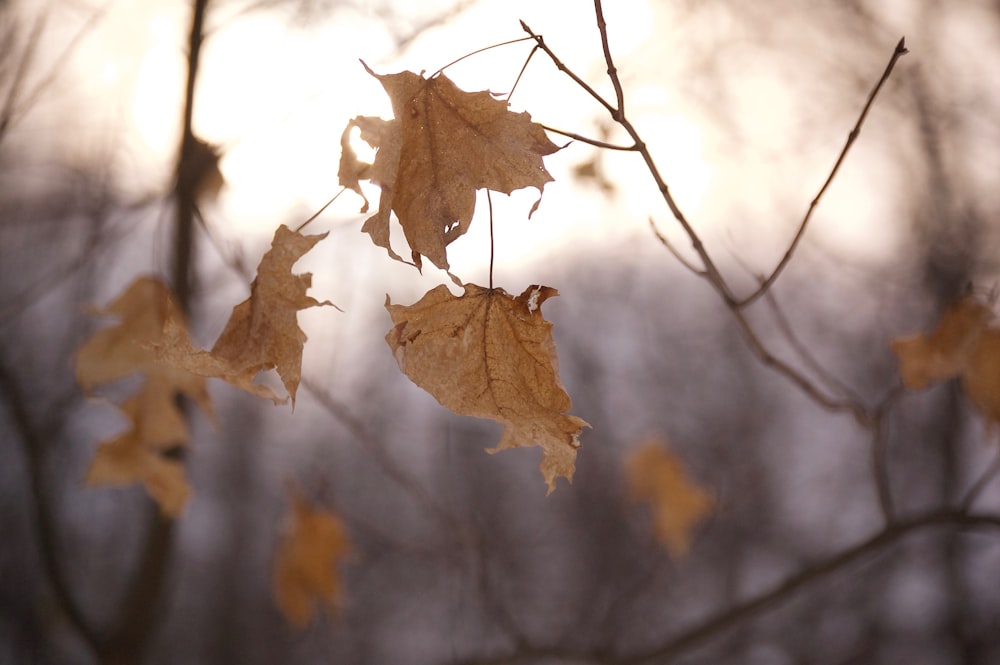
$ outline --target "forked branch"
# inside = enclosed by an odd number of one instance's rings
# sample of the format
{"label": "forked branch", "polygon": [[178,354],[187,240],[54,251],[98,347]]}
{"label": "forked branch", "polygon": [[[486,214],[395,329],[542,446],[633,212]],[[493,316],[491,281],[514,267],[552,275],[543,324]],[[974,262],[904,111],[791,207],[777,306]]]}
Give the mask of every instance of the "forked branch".
{"label": "forked branch", "polygon": [[789,262],[803,236],[814,211],[837,174],[849,151],[859,135],[862,126],[877,95],[891,74],[899,58],[908,53],[905,44],[905,38],[901,38],[896,46],[882,75],[872,90],[834,165],[820,189],[811,202],[793,238],[781,260],[755,291],[735,304],[740,308],[748,306],[769,290]]}

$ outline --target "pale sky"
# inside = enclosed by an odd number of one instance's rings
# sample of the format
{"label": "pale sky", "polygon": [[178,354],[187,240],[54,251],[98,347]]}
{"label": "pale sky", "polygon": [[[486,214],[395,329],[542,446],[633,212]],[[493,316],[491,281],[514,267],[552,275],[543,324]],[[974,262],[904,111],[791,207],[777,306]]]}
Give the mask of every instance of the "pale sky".
{"label": "pale sky", "polygon": [[[543,35],[566,63],[610,98],[591,2],[561,3],[520,0],[482,0],[423,34],[398,53],[381,18],[347,7],[310,26],[292,26],[281,13],[261,11],[233,16],[235,5],[225,2],[210,13],[196,105],[195,129],[200,137],[227,149],[221,167],[228,185],[212,214],[225,236],[266,240],[278,224],[306,218],[335,193],[340,132],[354,115],[391,115],[389,103],[379,84],[362,70],[359,58],[381,72],[433,70],[475,49],[523,36],[517,20],[522,19]],[[738,77],[730,95],[748,143],[737,148],[684,92],[698,81],[678,80],[693,52],[690,40],[741,38],[741,26],[717,14],[708,22],[685,22],[671,14],[673,4],[641,0],[605,2],[613,50],[625,84],[629,114],[651,149],[676,199],[719,257],[737,253],[764,272],[777,260],[840,149],[864,97],[842,100],[847,110],[811,130],[814,145],[802,145],[787,129],[807,110],[812,88],[791,89],[770,61],[727,64]],[[189,6],[176,0],[113,1],[71,61],[75,86],[82,99],[77,119],[91,142],[100,143],[100,129],[124,144],[124,179],[141,191],[168,183],[178,131]],[[593,149],[577,143],[545,160],[556,181],[547,185],[541,207],[530,221],[526,213],[537,196],[533,190],[494,198],[498,225],[497,258],[510,264],[547,259],[571,246],[614,247],[633,238],[650,242],[646,219],[652,215],[680,248],[689,248],[636,154],[605,152],[603,165],[618,191],[613,201],[570,176],[574,167],[592,158]],[[891,213],[884,191],[894,185],[875,140],[862,160],[849,161],[818,214],[839,220],[811,235],[866,260],[881,260],[897,241],[892,226],[877,222]],[[607,117],[541,54],[536,54],[511,103],[514,110],[527,110],[540,122],[591,136],[600,134],[594,120]],[[445,72],[466,90],[508,90],[531,45],[516,44],[471,57]],[[478,216],[468,235],[450,246],[455,273],[480,272],[487,259],[486,219]],[[358,199],[348,191],[314,226],[315,231],[361,223]],[[871,82],[875,81],[891,51],[892,41],[871,62]],[[395,3],[401,14],[426,10],[426,3]]]}

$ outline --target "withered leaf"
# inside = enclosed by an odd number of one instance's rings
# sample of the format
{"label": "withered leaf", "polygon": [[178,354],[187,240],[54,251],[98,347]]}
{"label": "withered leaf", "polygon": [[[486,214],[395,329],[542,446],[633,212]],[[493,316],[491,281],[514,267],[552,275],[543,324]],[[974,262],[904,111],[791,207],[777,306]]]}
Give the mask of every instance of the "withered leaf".
{"label": "withered leaf", "polygon": [[962,382],[963,388],[969,398],[989,420],[995,423],[1000,423],[1000,329],[988,328],[980,336],[962,374]]}
{"label": "withered leaf", "polygon": [[436,287],[411,306],[393,305],[387,297],[386,307],[395,326],[385,336],[399,366],[410,379],[455,413],[491,419],[505,425],[500,442],[491,452],[522,446],[540,446],[544,454],[540,468],[551,493],[559,476],[572,480],[580,433],[587,423],[576,416],[567,415],[572,402],[559,380],[556,351],[551,332],[552,324],[543,318],[540,308],[543,302],[558,293],[554,288],[532,285],[515,299],[501,288],[489,289],[466,283],[463,296],[453,296],[444,285]]}
{"label": "withered leaf", "polygon": [[273,586],[277,605],[290,624],[298,628],[304,627],[309,623],[318,601],[336,608],[340,594],[340,583],[336,567],[350,551],[346,530],[338,517],[329,511],[312,506],[296,493],[293,493],[289,530],[279,547],[275,560]]}
{"label": "withered leaf", "polygon": [[155,416],[151,418],[142,401],[137,395],[126,401],[121,408],[131,422],[131,428],[114,439],[100,444],[89,467],[85,481],[88,486],[142,483],[165,515],[176,518],[182,511],[190,494],[190,488],[186,479],[184,466],[181,461],[165,457],[164,452],[170,445],[187,442],[187,432],[178,414],[176,423],[164,428]]}
{"label": "withered leaf", "polygon": [[178,329],[176,335],[188,338],[183,314],[172,301],[169,288],[158,278],[147,276],[134,280],[120,296],[104,308],[94,310],[95,314],[119,317],[120,323],[97,331],[78,351],[75,358],[75,373],[78,384],[88,391],[100,385],[108,384],[135,373],[144,375],[147,383],[158,384],[148,391],[150,403],[143,406],[143,410],[154,411],[160,408],[175,411],[173,391],[187,395],[196,401],[207,413],[211,413],[211,405],[203,377],[182,370],[160,361],[153,347],[162,341],[164,324],[168,318],[174,320]]}
{"label": "withered leaf", "polygon": [[162,453],[171,447],[187,445],[189,441],[188,426],[175,398],[181,394],[190,397],[211,416],[211,403],[203,377],[163,362],[157,356],[154,347],[164,342],[164,325],[170,320],[173,339],[190,344],[183,316],[173,303],[167,286],[156,277],[142,277],[137,279],[117,298],[105,308],[94,310],[98,314],[116,316],[121,319],[118,324],[99,330],[76,352],[75,367],[77,381],[86,391],[137,373],[144,377],[137,391],[120,406],[132,427],[117,438],[98,447],[86,478],[87,485],[143,483],[166,515],[175,516],[179,514],[190,492],[181,461],[164,458]]}
{"label": "withered leaf", "polygon": [[714,503],[711,495],[689,481],[679,460],[670,452],[662,441],[652,438],[630,455],[626,465],[626,480],[630,496],[634,500],[648,502],[652,508],[655,534],[674,556],[682,556],[689,550],[692,528],[706,515],[711,512]]}
{"label": "withered leaf", "polygon": [[548,139],[542,127],[530,120],[530,114],[509,112],[506,102],[494,98],[488,91],[463,92],[442,73],[427,79],[411,72],[381,75],[365,68],[381,82],[391,100],[395,120],[377,122],[376,118],[358,117],[348,125],[362,128],[362,138],[377,150],[369,179],[382,189],[378,211],[362,226],[376,245],[386,248],[393,258],[400,259],[389,247],[389,211],[395,211],[418,268],[421,254],[441,269],[448,270],[446,246],[467,231],[473,216],[477,189],[484,188],[508,194],[523,187],[542,189],[552,178],[543,166],[542,157],[560,149]]}
{"label": "withered leaf", "polygon": [[327,234],[307,236],[290,230],[282,224],[275,232],[271,248],[262,258],[248,299],[235,306],[228,322],[210,352],[202,351],[173,337],[174,328],[169,322],[165,330],[170,342],[159,346],[158,353],[162,359],[188,371],[204,376],[221,378],[235,386],[279,403],[286,401],[266,387],[254,384],[253,380],[260,371],[276,369],[293,403],[300,380],[303,347],[307,337],[298,325],[297,312],[306,308],[333,304],[328,301],[319,302],[305,293],[311,285],[311,274],[292,274],[291,267]]}
{"label": "withered leaf", "polygon": [[960,377],[962,386],[967,396],[991,423],[1000,423],[1000,328],[990,324],[992,317],[991,308],[970,295],[949,306],[933,333],[927,335],[917,334],[895,339],[891,345],[899,360],[901,376],[904,386],[910,389],[921,389],[934,382]]}
{"label": "withered leaf", "polygon": [[163,326],[168,318],[175,322],[175,336],[186,340],[188,335],[183,315],[170,298],[170,289],[156,277],[140,277],[127,287],[123,293],[105,308],[93,310],[95,314],[116,316],[121,319],[118,324],[99,330],[81,346],[76,355],[76,381],[87,391],[137,373],[143,376],[144,380],[132,398],[134,418],[142,423],[142,441],[165,441],[181,443],[187,440],[184,417],[178,408],[176,396],[182,394],[192,398],[208,415],[212,414],[212,405],[203,377],[160,361],[152,347],[163,342]]}
{"label": "withered leaf", "polygon": [[933,382],[944,380],[957,376],[965,369],[982,333],[985,329],[992,315],[990,308],[971,297],[966,297],[949,307],[936,328],[929,335],[917,334],[894,339],[890,346],[899,359],[901,380],[907,389],[921,389]]}

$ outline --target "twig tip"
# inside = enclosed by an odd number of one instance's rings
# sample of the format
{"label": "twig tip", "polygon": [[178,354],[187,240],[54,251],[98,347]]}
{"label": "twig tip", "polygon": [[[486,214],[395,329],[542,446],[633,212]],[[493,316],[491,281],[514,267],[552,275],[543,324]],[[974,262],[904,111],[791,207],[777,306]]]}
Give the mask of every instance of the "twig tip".
{"label": "twig tip", "polygon": [[895,49],[897,54],[901,56],[909,52],[905,45],[905,35],[899,41]]}

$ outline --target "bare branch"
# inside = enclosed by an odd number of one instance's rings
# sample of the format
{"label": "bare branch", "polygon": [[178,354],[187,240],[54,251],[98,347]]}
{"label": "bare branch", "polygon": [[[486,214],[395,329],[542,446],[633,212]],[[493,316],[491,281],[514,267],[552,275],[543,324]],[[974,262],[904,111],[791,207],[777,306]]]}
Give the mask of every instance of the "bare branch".
{"label": "bare branch", "polygon": [[775,320],[782,334],[805,365],[817,375],[821,381],[825,382],[829,389],[848,396],[855,402],[859,404],[863,401],[851,388],[841,381],[829,370],[821,364],[812,352],[801,340],[794,330],[772,291],[770,289],[766,294],[768,303]]}
{"label": "bare branch", "polygon": [[34,515],[42,564],[53,590],[58,605],[73,627],[92,650],[98,655],[103,652],[105,643],[92,626],[73,596],[69,582],[63,572],[58,559],[54,520],[44,485],[43,472],[44,440],[28,411],[28,402],[20,387],[18,380],[7,366],[5,359],[0,358],[0,394],[2,394],[27,460]]}
{"label": "bare branch", "polygon": [[997,450],[994,458],[991,463],[972,484],[959,503],[960,509],[969,510],[977,499],[992,480],[994,480],[1000,472],[1000,450]]}
{"label": "bare branch", "polygon": [[401,487],[405,492],[450,529],[461,542],[470,541],[469,537],[454,515],[441,506],[420,482],[406,472],[393,458],[378,439],[372,435],[362,421],[351,412],[348,407],[337,400],[315,381],[308,377],[303,377],[300,386],[316,399],[318,403],[342,425],[347,429],[372,457],[381,470]]}
{"label": "bare branch", "polygon": [[750,324],[743,311],[735,307],[729,307],[754,355],[765,365],[771,368],[789,380],[820,406],[830,411],[850,413],[861,426],[868,427],[871,420],[869,415],[863,406],[852,401],[838,399],[827,394],[796,369],[770,352],[765,346]]}
{"label": "bare branch", "polygon": [[609,45],[607,29],[607,25],[603,13],[603,9],[601,0],[595,0],[595,12],[604,55],[607,66],[607,73],[615,91],[617,106],[617,113],[613,113],[612,116],[617,122],[625,117],[624,102],[624,95],[618,72],[613,60]]}
{"label": "bare branch", "polygon": [[870,537],[810,566],[748,600],[731,607],[672,638],[657,647],[617,660],[618,665],[638,665],[654,660],[664,660],[678,655],[717,635],[747,619],[780,604],[802,589],[850,565],[887,548],[913,533],[932,527],[948,526],[966,528],[985,528],[1000,531],[1000,515],[968,513],[964,511],[945,509],[892,523]]}
{"label": "bare branch", "polygon": [[867,100],[834,165],[820,189],[811,202],[788,248],[780,261],[771,273],[753,293],[736,303],[738,307],[745,307],[751,304],[772,286],[791,259],[794,252],[804,234],[813,213],[825,193],[834,179],[848,152],[859,135],[863,123],[878,93],[891,74],[899,58],[908,52],[905,46],[903,37],[896,46],[882,75],[870,93]]}
{"label": "bare branch", "polygon": [[937,527],[950,527],[968,530],[986,529],[1000,533],[1000,514],[974,513],[959,510],[943,509],[891,523],[873,535],[812,564],[761,593],[718,612],[657,646],[625,656],[613,656],[597,650],[579,650],[523,645],[497,655],[459,658],[449,661],[449,665],[497,665],[548,658],[608,665],[639,665],[654,661],[663,662],[687,652],[733,628],[788,601],[799,592],[852,565],[874,556],[905,539],[909,535]]}
{"label": "bare branch", "polygon": [[614,117],[617,109],[588,84],[565,65],[546,44],[542,36],[537,34],[522,20],[520,22],[522,29],[530,35],[536,42],[539,48],[547,54],[559,71],[563,72],[600,104]]}
{"label": "bare branch", "polygon": [[704,269],[698,267],[694,265],[685,257],[678,250],[669,240],[666,236],[661,233],[652,216],[649,216],[649,223],[656,237],[675,258],[680,263],[691,272],[697,276],[704,277],[705,273]]}
{"label": "bare branch", "polygon": [[[614,120],[627,132],[634,143],[634,149],[639,152],[656,184],[657,188],[671,212],[691,240],[692,245],[705,267],[704,276],[722,296],[727,305],[737,301],[709,255],[700,238],[688,221],[674,199],[647,147],[635,128],[627,117],[565,65],[545,43],[541,36],[533,32],[524,21],[520,21],[523,29],[535,38],[539,46],[550,58],[559,70],[568,76],[606,109]],[[598,29],[602,29],[602,43],[606,43],[606,25],[603,29],[599,23]]]}
{"label": "bare branch", "polygon": [[881,511],[887,524],[894,520],[895,510],[889,473],[888,456],[888,447],[889,443],[886,416],[888,410],[902,393],[901,387],[897,386],[882,401],[874,413],[872,420],[872,433],[871,454],[872,472]]}

